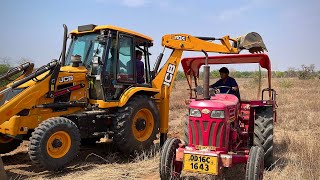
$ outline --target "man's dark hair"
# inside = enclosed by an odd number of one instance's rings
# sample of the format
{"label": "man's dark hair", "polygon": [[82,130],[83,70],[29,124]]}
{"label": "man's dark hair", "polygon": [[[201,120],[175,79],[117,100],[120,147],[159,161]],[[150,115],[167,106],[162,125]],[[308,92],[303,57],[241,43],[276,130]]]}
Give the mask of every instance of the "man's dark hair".
{"label": "man's dark hair", "polygon": [[135,54],[136,52],[136,58],[138,55],[142,55],[142,52],[140,50],[136,50]]}
{"label": "man's dark hair", "polygon": [[228,68],[224,67],[223,67],[221,68],[220,68],[219,72],[222,73],[230,74],[229,73],[229,72]]}

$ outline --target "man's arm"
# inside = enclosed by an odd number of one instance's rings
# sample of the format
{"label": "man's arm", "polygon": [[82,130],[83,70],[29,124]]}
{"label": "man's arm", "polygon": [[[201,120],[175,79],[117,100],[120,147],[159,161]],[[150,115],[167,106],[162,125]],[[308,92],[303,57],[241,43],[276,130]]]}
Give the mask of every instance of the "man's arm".
{"label": "man's arm", "polygon": [[220,86],[219,84],[220,84],[221,79],[219,80],[213,84],[209,86],[212,88],[214,88]]}
{"label": "man's arm", "polygon": [[233,77],[232,79],[232,90],[236,91],[240,90],[239,89],[238,85],[235,79]]}

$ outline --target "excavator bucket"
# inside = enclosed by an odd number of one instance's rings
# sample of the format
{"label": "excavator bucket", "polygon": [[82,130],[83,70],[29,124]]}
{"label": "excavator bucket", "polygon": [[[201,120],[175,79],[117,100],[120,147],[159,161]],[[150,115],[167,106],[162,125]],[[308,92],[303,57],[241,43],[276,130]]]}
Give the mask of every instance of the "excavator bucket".
{"label": "excavator bucket", "polygon": [[257,33],[256,32],[252,32],[245,35],[241,36],[237,38],[236,38],[238,45],[237,47],[241,50],[245,49],[252,53],[260,53],[266,51],[267,51],[267,49],[263,41],[261,36]]}

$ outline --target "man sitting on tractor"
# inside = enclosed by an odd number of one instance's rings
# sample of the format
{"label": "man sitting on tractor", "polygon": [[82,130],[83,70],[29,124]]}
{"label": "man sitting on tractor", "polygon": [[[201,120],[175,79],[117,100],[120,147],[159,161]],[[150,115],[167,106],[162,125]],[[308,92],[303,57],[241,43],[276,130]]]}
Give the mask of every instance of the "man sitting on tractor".
{"label": "man sitting on tractor", "polygon": [[212,88],[217,89],[219,93],[222,93],[233,94],[238,97],[239,101],[240,99],[240,94],[238,85],[235,79],[229,76],[229,72],[228,68],[224,67],[222,67],[219,71],[221,79],[219,80],[215,83],[210,86]]}

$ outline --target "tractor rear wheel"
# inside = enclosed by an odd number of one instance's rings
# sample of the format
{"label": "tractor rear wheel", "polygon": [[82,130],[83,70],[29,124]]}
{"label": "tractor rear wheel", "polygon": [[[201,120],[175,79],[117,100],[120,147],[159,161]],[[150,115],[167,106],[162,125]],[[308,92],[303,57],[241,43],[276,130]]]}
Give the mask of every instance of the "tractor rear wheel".
{"label": "tractor rear wheel", "polygon": [[246,167],[246,175],[245,179],[248,180],[261,180],[263,179],[264,163],[264,152],[262,148],[258,146],[252,146],[249,153],[249,156]]}
{"label": "tractor rear wheel", "polygon": [[0,134],[0,154],[3,154],[8,153],[14,150],[18,147],[19,147],[22,142],[22,140],[15,139],[11,137],[5,136],[7,135]]}
{"label": "tractor rear wheel", "polygon": [[273,163],[273,119],[272,115],[269,114],[271,113],[261,112],[256,114],[257,119],[256,117],[254,128],[254,145],[261,147],[264,151],[264,162],[265,168],[270,169],[272,169]]}
{"label": "tractor rear wheel", "polygon": [[113,140],[120,151],[126,154],[130,154],[135,152],[139,153],[145,150],[149,150],[154,144],[153,142],[156,138],[156,136],[159,131],[159,127],[160,117],[159,112],[157,106],[153,100],[149,96],[141,95],[137,95],[132,97],[124,107],[118,108],[113,126],[114,130]]}
{"label": "tractor rear wheel", "polygon": [[78,129],[75,123],[68,119],[63,117],[53,117],[41,123],[35,130],[30,138],[29,151],[29,155],[31,160],[37,165],[46,169],[55,171],[60,170],[68,163],[75,158],[79,149],[80,143],[80,134]]}
{"label": "tractor rear wheel", "polygon": [[177,179],[180,177],[182,169],[182,162],[179,162],[175,161],[176,154],[176,150],[181,142],[179,139],[175,138],[169,138],[164,144],[161,151],[160,158],[160,162],[159,166],[160,176],[161,180]]}
{"label": "tractor rear wheel", "polygon": [[189,120],[189,118],[188,115],[184,121],[184,136],[183,140],[186,146],[187,145],[189,144],[189,130],[188,126]]}

